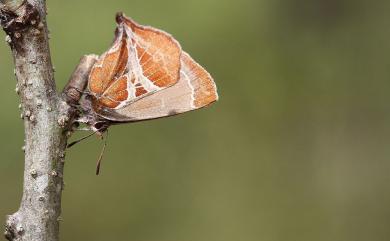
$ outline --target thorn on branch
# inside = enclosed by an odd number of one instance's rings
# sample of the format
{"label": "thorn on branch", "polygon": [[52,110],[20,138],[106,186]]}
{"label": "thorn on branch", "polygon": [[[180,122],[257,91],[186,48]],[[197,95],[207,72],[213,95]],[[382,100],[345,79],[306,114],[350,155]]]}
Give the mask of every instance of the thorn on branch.
{"label": "thorn on branch", "polygon": [[24,115],[26,117],[30,117],[31,115],[31,111],[27,110]]}
{"label": "thorn on branch", "polygon": [[31,115],[28,120],[33,123],[35,123],[36,119],[34,115]]}
{"label": "thorn on branch", "polygon": [[38,25],[38,29],[43,29],[44,27],[44,23],[42,22],[41,21]]}
{"label": "thorn on branch", "polygon": [[65,115],[63,115],[59,117],[58,122],[58,123],[60,127],[65,128],[67,125],[69,120],[69,116]]}
{"label": "thorn on branch", "polygon": [[59,155],[60,158],[65,158],[65,151],[61,151]]}
{"label": "thorn on branch", "polygon": [[58,176],[58,174],[54,169],[51,173],[51,176],[56,177]]}
{"label": "thorn on branch", "polygon": [[8,35],[6,35],[5,40],[8,44],[11,44],[12,42],[11,37]]}
{"label": "thorn on branch", "polygon": [[41,34],[39,33],[41,33],[39,29],[34,29],[33,32],[33,34],[37,36]]}
{"label": "thorn on branch", "polygon": [[38,175],[37,171],[34,169],[33,168],[30,172],[30,175],[33,176],[31,177],[35,179]]}
{"label": "thorn on branch", "polygon": [[42,105],[42,100],[38,99],[37,99],[36,103],[37,107],[41,107]]}
{"label": "thorn on branch", "polygon": [[18,227],[17,228],[17,232],[20,236],[21,235],[24,233],[24,228],[20,226]]}

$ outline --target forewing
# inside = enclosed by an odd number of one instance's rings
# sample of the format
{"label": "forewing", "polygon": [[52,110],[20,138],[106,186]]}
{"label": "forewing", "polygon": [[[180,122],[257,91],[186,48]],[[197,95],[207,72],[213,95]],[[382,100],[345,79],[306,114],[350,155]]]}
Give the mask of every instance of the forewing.
{"label": "forewing", "polygon": [[141,98],[164,89],[173,85],[180,79],[180,63],[181,48],[177,41],[171,36],[163,31],[150,27],[140,25],[120,13],[117,17],[118,25],[116,31],[116,36],[113,44],[109,50],[102,55],[94,66],[89,77],[88,86],[90,92],[93,97],[93,105],[96,111],[103,108],[114,109],[119,109],[130,104]]}
{"label": "forewing", "polygon": [[119,122],[132,122],[158,118],[182,113],[200,108],[209,105],[218,99],[218,96],[216,86],[212,78],[208,72],[191,58],[187,53],[183,52],[181,59],[181,68],[179,81],[173,86],[141,99],[125,107],[115,110],[105,109],[100,113],[104,118]]}
{"label": "forewing", "polygon": [[[94,96],[95,96],[97,101],[99,101],[101,105],[108,107],[114,107],[120,104],[119,103],[120,99],[113,98],[106,94],[108,90],[112,89],[111,86],[116,86],[119,79],[128,73],[128,65],[129,57],[128,44],[128,40],[125,35],[122,27],[118,26],[116,31],[116,35],[113,43],[109,50],[100,56],[98,60],[93,67],[89,76],[88,85],[89,92]],[[124,92],[125,98],[121,98],[126,100],[128,95],[127,90],[127,83],[125,83],[125,86],[122,86],[122,91]]]}
{"label": "forewing", "polygon": [[161,88],[168,87],[176,83],[179,78],[181,48],[179,44],[170,34],[152,27],[146,26],[142,26],[129,18],[119,15],[119,22],[123,21],[125,29],[131,40],[131,46],[135,55],[137,66],[134,66],[136,71],[140,76],[136,76],[146,78],[145,82],[151,82],[149,83],[141,83],[148,85],[153,85]]}

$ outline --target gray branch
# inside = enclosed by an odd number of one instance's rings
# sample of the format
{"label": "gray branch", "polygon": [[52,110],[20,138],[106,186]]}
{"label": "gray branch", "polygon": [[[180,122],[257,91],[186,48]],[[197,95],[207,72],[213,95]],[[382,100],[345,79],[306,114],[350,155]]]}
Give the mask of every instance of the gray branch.
{"label": "gray branch", "polygon": [[76,89],[83,92],[89,71],[96,58],[92,56],[84,57],[72,76],[63,94],[57,92],[55,83],[49,48],[48,33],[45,16],[45,0],[1,0],[0,9],[0,16],[1,24],[7,35],[7,41],[11,47],[14,60],[17,82],[16,91],[20,96],[22,111],[21,116],[24,120],[25,134],[25,158],[23,196],[19,210],[13,214],[7,217],[5,235],[8,240],[17,241],[21,240],[36,241],[59,241],[59,224],[61,212],[61,195],[63,187],[63,178],[64,162],[67,140],[71,133],[71,128],[76,112],[73,107],[81,97],[73,92]]}

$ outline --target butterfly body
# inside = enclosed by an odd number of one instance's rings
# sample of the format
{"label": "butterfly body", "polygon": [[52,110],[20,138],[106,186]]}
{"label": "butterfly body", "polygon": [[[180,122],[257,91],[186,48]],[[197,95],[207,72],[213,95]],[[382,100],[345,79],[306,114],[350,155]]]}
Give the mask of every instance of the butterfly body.
{"label": "butterfly body", "polygon": [[82,113],[79,121],[88,124],[92,130],[102,133],[111,125],[120,123],[133,122],[154,119],[179,114],[207,106],[218,99],[215,83],[209,73],[197,63],[186,53],[181,48],[179,43],[169,34],[152,27],[143,26],[126,17],[122,14],[117,14],[117,27],[113,43],[109,50],[102,54],[92,68],[88,80],[87,91],[80,102]]}

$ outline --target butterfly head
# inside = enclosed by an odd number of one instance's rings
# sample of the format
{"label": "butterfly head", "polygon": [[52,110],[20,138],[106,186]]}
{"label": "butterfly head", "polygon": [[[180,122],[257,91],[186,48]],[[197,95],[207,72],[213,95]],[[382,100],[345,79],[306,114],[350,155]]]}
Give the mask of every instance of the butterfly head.
{"label": "butterfly head", "polygon": [[97,106],[95,106],[97,102],[92,101],[95,97],[89,93],[85,93],[80,101],[80,116],[76,121],[76,122],[86,124],[90,129],[98,134],[102,134],[107,130],[110,125],[110,121],[99,116],[96,111],[103,107]]}

